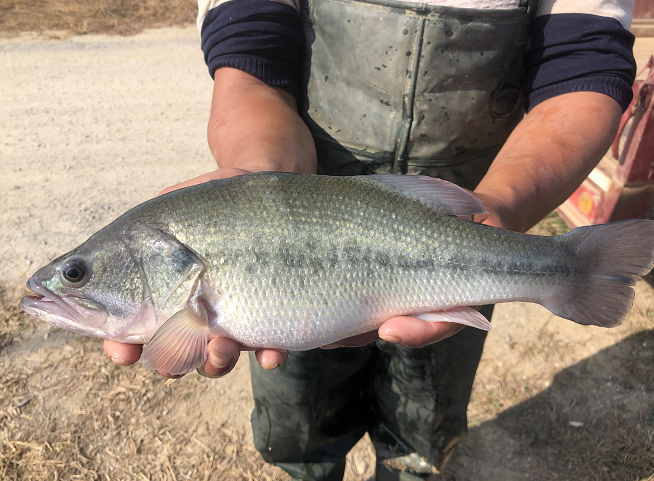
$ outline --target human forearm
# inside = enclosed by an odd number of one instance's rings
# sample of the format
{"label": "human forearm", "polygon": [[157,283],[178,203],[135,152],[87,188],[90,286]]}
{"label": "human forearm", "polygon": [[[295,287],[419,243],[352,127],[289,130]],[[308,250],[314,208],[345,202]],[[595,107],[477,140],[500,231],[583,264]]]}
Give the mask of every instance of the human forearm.
{"label": "human forearm", "polygon": [[314,143],[310,132],[298,114],[295,97],[283,89],[270,87],[254,77],[239,70],[224,67],[216,70],[211,113],[208,128],[208,140],[210,148],[217,163],[220,168],[237,168],[253,172],[267,170],[307,173],[315,173],[317,163]]}
{"label": "human forearm", "polygon": [[575,190],[603,156],[615,136],[621,113],[620,105],[610,97],[595,92],[577,92],[551,98],[534,107],[515,129],[499,153],[475,192],[487,206],[490,214],[483,222],[515,231],[526,231],[559,205]]}

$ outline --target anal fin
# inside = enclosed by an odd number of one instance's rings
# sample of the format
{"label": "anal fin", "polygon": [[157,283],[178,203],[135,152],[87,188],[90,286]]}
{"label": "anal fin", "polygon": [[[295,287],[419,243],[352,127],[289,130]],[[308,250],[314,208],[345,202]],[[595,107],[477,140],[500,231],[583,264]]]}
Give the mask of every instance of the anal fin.
{"label": "anal fin", "polygon": [[450,322],[457,323],[483,330],[487,331],[491,329],[492,327],[491,323],[478,311],[469,307],[456,307],[442,311],[431,312],[412,315],[415,317],[430,322]]}
{"label": "anal fin", "polygon": [[141,361],[146,369],[162,371],[174,375],[180,375],[190,372],[203,365],[208,356],[207,348],[209,329],[206,321],[194,310],[189,307],[176,313],[171,317],[157,330],[152,338],[145,347],[141,356]]}

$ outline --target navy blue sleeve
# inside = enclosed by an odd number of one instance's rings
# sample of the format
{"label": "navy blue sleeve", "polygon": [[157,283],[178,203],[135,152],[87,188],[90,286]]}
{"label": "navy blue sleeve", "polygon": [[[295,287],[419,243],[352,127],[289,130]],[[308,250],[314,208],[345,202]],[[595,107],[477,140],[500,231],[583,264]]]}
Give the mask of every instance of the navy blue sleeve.
{"label": "navy blue sleeve", "polygon": [[536,17],[533,21],[531,43],[527,56],[524,90],[527,112],[539,103],[552,97],[566,93],[584,91],[600,92],[614,98],[622,107],[623,111],[627,108],[632,98],[632,85],[635,78],[636,66],[632,51],[635,37],[615,19],[587,14],[553,14]]}
{"label": "navy blue sleeve", "polygon": [[298,13],[294,8],[271,0],[233,0],[221,4],[208,12],[202,25],[201,39],[205,60],[212,78],[218,67],[227,66],[239,69],[256,77],[268,85],[283,88],[297,96],[299,92],[299,80],[304,40]]}

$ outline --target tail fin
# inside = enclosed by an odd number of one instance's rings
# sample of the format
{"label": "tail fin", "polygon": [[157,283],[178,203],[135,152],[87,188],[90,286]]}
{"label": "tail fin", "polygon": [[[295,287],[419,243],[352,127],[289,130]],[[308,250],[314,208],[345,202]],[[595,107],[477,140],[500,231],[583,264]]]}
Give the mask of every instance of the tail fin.
{"label": "tail fin", "polygon": [[555,314],[583,325],[595,325],[605,327],[613,327],[620,324],[631,308],[634,296],[632,287],[639,278],[647,274],[654,265],[654,221],[641,219],[624,221],[597,226],[580,227],[563,236],[561,240],[573,243],[580,261],[579,269],[571,286],[564,295],[547,303],[546,307]]}

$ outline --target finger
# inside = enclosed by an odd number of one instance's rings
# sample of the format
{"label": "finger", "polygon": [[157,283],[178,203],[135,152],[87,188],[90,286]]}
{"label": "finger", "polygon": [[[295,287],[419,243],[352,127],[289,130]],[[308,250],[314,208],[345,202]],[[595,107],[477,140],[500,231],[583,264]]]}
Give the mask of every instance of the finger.
{"label": "finger", "polygon": [[323,349],[333,349],[343,347],[359,347],[363,346],[380,339],[377,331],[371,331],[369,332],[350,337],[321,347]]}
{"label": "finger", "polygon": [[121,343],[109,340],[104,340],[104,350],[113,363],[123,366],[128,366],[133,364],[139,360],[142,350],[142,345]]}
{"label": "finger", "polygon": [[231,168],[227,169],[220,169],[204,174],[167,188],[160,192],[158,195],[165,194],[178,189],[207,182],[211,180],[216,180],[249,173],[251,173],[242,169]]}
{"label": "finger", "polygon": [[400,316],[388,320],[380,327],[379,332],[380,338],[393,343],[398,343],[406,347],[420,347],[440,341],[457,333],[465,327],[459,324],[448,322],[429,322],[409,316]]}
{"label": "finger", "polygon": [[288,352],[283,350],[273,349],[260,349],[255,352],[256,359],[259,363],[264,369],[271,370],[276,368],[282,364],[287,360],[288,356]]}
{"label": "finger", "polygon": [[222,337],[218,337],[211,340],[208,344],[208,358],[204,365],[197,372],[206,377],[215,378],[224,376],[232,370],[239,358],[241,349],[239,343],[231,339]]}

